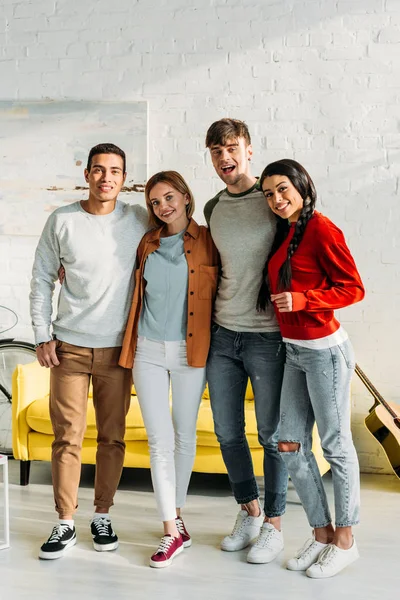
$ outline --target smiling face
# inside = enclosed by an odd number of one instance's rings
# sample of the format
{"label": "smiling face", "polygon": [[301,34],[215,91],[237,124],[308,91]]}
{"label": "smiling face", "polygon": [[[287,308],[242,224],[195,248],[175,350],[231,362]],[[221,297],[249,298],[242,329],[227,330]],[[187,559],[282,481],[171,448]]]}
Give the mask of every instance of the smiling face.
{"label": "smiling face", "polygon": [[242,137],[237,138],[229,138],[224,145],[218,144],[213,144],[209,147],[213,165],[217,174],[224,182],[228,186],[237,186],[241,179],[247,179],[251,177],[250,170],[250,165],[249,161],[252,155],[252,146],[246,143],[246,140]]}
{"label": "smiling face", "polygon": [[178,232],[184,229],[188,225],[187,207],[189,204],[189,195],[180,192],[169,183],[165,182],[158,182],[149,192],[149,203],[155,216],[160,220],[167,224],[167,227],[173,229]]}
{"label": "smiling face", "polygon": [[300,215],[305,201],[287,176],[279,175],[272,175],[265,178],[262,184],[262,190],[270,208],[275,214],[284,219],[287,219],[291,222],[296,222]]}
{"label": "smiling face", "polygon": [[90,170],[85,169],[85,179],[89,186],[89,197],[91,201],[103,203],[115,201],[123,186],[126,176],[124,172],[124,166],[122,157],[115,154],[98,154],[93,156],[91,163]]}

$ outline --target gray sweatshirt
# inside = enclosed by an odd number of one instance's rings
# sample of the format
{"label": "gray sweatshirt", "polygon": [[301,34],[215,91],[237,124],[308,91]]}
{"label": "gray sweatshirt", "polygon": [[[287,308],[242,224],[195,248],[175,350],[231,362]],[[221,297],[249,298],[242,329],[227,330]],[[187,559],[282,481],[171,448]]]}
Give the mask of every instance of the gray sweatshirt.
{"label": "gray sweatshirt", "polygon": [[214,311],[214,321],[225,328],[239,332],[261,332],[280,331],[271,303],[264,312],[257,312],[256,307],[259,290],[262,282],[262,272],[274,238],[276,227],[275,218],[258,186],[257,182],[251,189],[241,194],[231,194],[225,189],[206,204],[204,211],[215,244],[220,254],[222,269]]}
{"label": "gray sweatshirt", "polygon": [[[148,226],[147,210],[139,205],[129,205],[117,200],[115,210],[107,215],[93,215],[86,212],[78,202],[55,210],[47,220],[36,251],[31,282],[30,305],[32,322],[36,344],[51,339],[51,323],[57,339],[79,346],[92,348],[113,347],[121,345],[134,287],[134,269],[137,247]],[[65,270],[65,279],[60,291],[56,317],[52,324],[52,297],[61,263]]]}

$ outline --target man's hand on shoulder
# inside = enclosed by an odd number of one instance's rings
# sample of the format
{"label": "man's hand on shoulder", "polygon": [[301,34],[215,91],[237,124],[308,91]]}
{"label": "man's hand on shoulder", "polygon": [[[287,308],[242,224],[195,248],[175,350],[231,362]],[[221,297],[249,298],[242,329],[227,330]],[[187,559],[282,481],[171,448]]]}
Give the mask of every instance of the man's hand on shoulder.
{"label": "man's hand on shoulder", "polygon": [[56,340],[51,340],[36,347],[36,353],[39,364],[43,367],[52,368],[60,364],[56,353]]}

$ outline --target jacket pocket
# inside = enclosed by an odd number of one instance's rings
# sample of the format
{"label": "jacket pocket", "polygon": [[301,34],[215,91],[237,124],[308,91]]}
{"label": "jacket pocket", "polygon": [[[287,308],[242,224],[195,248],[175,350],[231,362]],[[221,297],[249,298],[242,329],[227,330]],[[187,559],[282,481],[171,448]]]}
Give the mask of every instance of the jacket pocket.
{"label": "jacket pocket", "polygon": [[219,268],[218,266],[212,266],[200,265],[199,276],[199,299],[209,300],[213,298],[216,292],[218,282]]}

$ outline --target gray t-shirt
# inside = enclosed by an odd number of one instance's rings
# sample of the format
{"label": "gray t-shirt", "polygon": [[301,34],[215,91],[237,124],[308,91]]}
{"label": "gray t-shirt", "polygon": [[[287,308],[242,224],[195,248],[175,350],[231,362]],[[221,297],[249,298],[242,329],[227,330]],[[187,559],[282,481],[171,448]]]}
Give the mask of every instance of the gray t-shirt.
{"label": "gray t-shirt", "polygon": [[144,270],[144,278],[146,282],[142,309],[139,322],[139,335],[153,340],[164,341],[178,341],[186,339],[187,320],[188,267],[184,249],[184,231],[172,236],[160,238],[160,247],[147,257]]}
{"label": "gray t-shirt", "polygon": [[271,303],[263,313],[256,310],[257,299],[262,281],[262,272],[275,235],[276,223],[275,218],[257,184],[243,194],[231,194],[226,189],[219,193],[217,197],[209,201],[204,210],[214,242],[220,254],[222,269],[214,311],[214,321],[225,328],[239,332],[263,332],[280,331]]}
{"label": "gray t-shirt", "polygon": [[53,322],[53,331],[59,340],[79,346],[91,348],[114,347],[121,345],[131,302],[134,285],[133,274],[138,244],[148,228],[147,210],[138,205],[129,205],[117,200],[114,211],[107,215],[93,215],[86,212],[78,202],[57,209],[48,218],[37,248],[33,268],[30,299],[31,315],[36,344],[49,340],[52,317],[52,297],[60,265],[65,267],[65,279],[60,291],[56,318]]}

